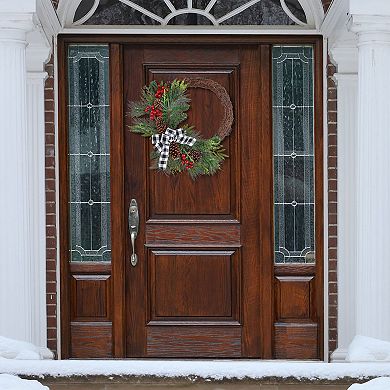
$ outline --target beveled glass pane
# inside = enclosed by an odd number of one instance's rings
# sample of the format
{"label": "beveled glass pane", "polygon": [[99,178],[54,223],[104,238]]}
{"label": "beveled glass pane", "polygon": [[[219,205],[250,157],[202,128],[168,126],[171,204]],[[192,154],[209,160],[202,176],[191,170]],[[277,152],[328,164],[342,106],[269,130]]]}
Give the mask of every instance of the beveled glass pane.
{"label": "beveled glass pane", "polygon": [[74,20],[74,22],[78,21],[82,18],[91,10],[93,6],[95,1],[93,0],[82,0],[79,5],[75,13]]}
{"label": "beveled glass pane", "polygon": [[[101,2],[93,15],[83,24],[90,25],[160,25],[160,22],[137,10],[117,0],[106,0],[108,1]],[[162,7],[166,7],[163,1],[159,1]]]}
{"label": "beveled glass pane", "polygon": [[315,232],[314,205],[315,199],[314,176],[314,91],[313,46],[273,46],[273,140],[274,162],[274,230],[275,252],[274,259],[275,263],[315,263]]}
{"label": "beveled glass pane", "polygon": [[226,25],[295,25],[295,23],[285,12],[281,6],[279,0],[265,0],[257,3],[228,19],[221,24]]}
{"label": "beveled glass pane", "polygon": [[109,74],[109,50],[108,45],[70,45],[68,51],[68,145],[70,216],[70,261],[111,261],[110,202],[110,157]]}
{"label": "beveled glass pane", "polygon": [[205,25],[205,26],[214,24],[211,21],[204,16],[197,14],[192,13],[188,13],[186,14],[182,14],[175,17],[170,20],[168,24],[171,25],[190,25],[197,26],[195,25],[201,26]]}

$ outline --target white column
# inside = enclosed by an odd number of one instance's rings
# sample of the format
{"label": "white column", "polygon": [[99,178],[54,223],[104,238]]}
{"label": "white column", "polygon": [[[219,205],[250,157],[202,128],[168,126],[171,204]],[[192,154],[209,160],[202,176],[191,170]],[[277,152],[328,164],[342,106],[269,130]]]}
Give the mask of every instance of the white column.
{"label": "white column", "polygon": [[338,172],[338,281],[338,348],[332,355],[332,361],[345,361],[348,347],[356,333],[356,319],[355,300],[357,244],[356,215],[356,166],[357,162],[356,153],[357,100],[358,88],[357,63],[357,48],[346,46],[332,49],[331,54],[334,61],[337,65],[337,72],[334,76],[337,84],[337,109],[338,113],[337,124]]}
{"label": "white column", "polygon": [[357,158],[356,197],[357,206],[356,217],[357,236],[356,253],[356,333],[362,335],[390,341],[390,252],[388,246],[390,238],[390,109],[389,101],[390,85],[390,17],[376,16],[353,15],[351,21],[351,29],[358,34],[359,63],[358,84],[358,123],[355,137]]}
{"label": "white column", "polygon": [[9,14],[7,20],[1,19],[0,30],[0,187],[0,335],[26,341],[33,341],[32,324],[34,313],[32,312],[34,295],[33,291],[35,280],[32,264],[32,248],[31,223],[32,217],[30,199],[31,193],[29,173],[29,139],[27,131],[26,102],[26,32],[32,28],[32,14],[19,14],[14,16]]}
{"label": "white column", "polygon": [[[27,76],[27,124],[28,162],[29,174],[28,174],[30,194],[29,198],[30,206],[30,228],[32,243],[31,251],[32,267],[32,273],[34,276],[34,285],[32,286],[33,300],[32,336],[35,344],[44,347],[46,346],[47,336],[46,303],[46,239],[45,190],[45,131],[44,108],[44,84],[48,73],[41,71],[28,71]],[[42,69],[42,60],[39,65]]]}

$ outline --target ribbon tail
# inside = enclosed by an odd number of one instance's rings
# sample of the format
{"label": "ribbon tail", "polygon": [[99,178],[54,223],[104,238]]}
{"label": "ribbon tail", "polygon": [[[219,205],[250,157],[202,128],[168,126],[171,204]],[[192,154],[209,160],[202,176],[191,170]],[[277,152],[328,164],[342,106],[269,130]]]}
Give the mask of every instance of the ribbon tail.
{"label": "ribbon tail", "polygon": [[166,170],[168,164],[169,154],[170,144],[168,143],[169,144],[164,144],[160,153],[159,161],[158,166],[159,169]]}

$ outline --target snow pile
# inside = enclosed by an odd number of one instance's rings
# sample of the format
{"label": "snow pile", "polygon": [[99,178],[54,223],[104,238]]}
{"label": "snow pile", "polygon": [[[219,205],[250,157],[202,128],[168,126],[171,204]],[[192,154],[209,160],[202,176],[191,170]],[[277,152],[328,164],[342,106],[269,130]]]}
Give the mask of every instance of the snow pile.
{"label": "snow pile", "polygon": [[3,390],[49,390],[49,388],[41,384],[35,380],[24,380],[18,377],[6,374],[0,374],[0,389]]}
{"label": "snow pile", "polygon": [[380,378],[377,378],[370,381],[364,384],[354,384],[348,388],[350,389],[348,390],[389,390],[390,388],[390,378],[388,377],[384,377]]}
{"label": "snow pile", "polygon": [[390,361],[390,342],[380,340],[373,338],[357,335],[353,340],[349,348],[347,353],[346,360],[350,362],[386,362]]}
{"label": "snow pile", "polygon": [[27,342],[19,341],[0,336],[0,358],[10,359],[27,360],[32,360],[53,359],[53,354],[48,348],[39,347]]}

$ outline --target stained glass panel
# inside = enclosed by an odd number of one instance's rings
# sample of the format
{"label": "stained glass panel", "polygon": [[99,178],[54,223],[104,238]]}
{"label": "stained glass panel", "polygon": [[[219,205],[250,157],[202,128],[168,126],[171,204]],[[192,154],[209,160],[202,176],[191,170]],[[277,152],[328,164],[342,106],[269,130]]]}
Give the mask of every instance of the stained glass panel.
{"label": "stained glass panel", "polygon": [[107,45],[70,45],[68,51],[68,124],[68,151],[70,194],[70,261],[111,261],[110,201],[110,153],[109,79],[109,49]]}
{"label": "stained glass panel", "polygon": [[315,224],[314,157],[314,123],[313,46],[273,46],[273,139],[274,161],[274,219],[275,263],[315,263]]}

